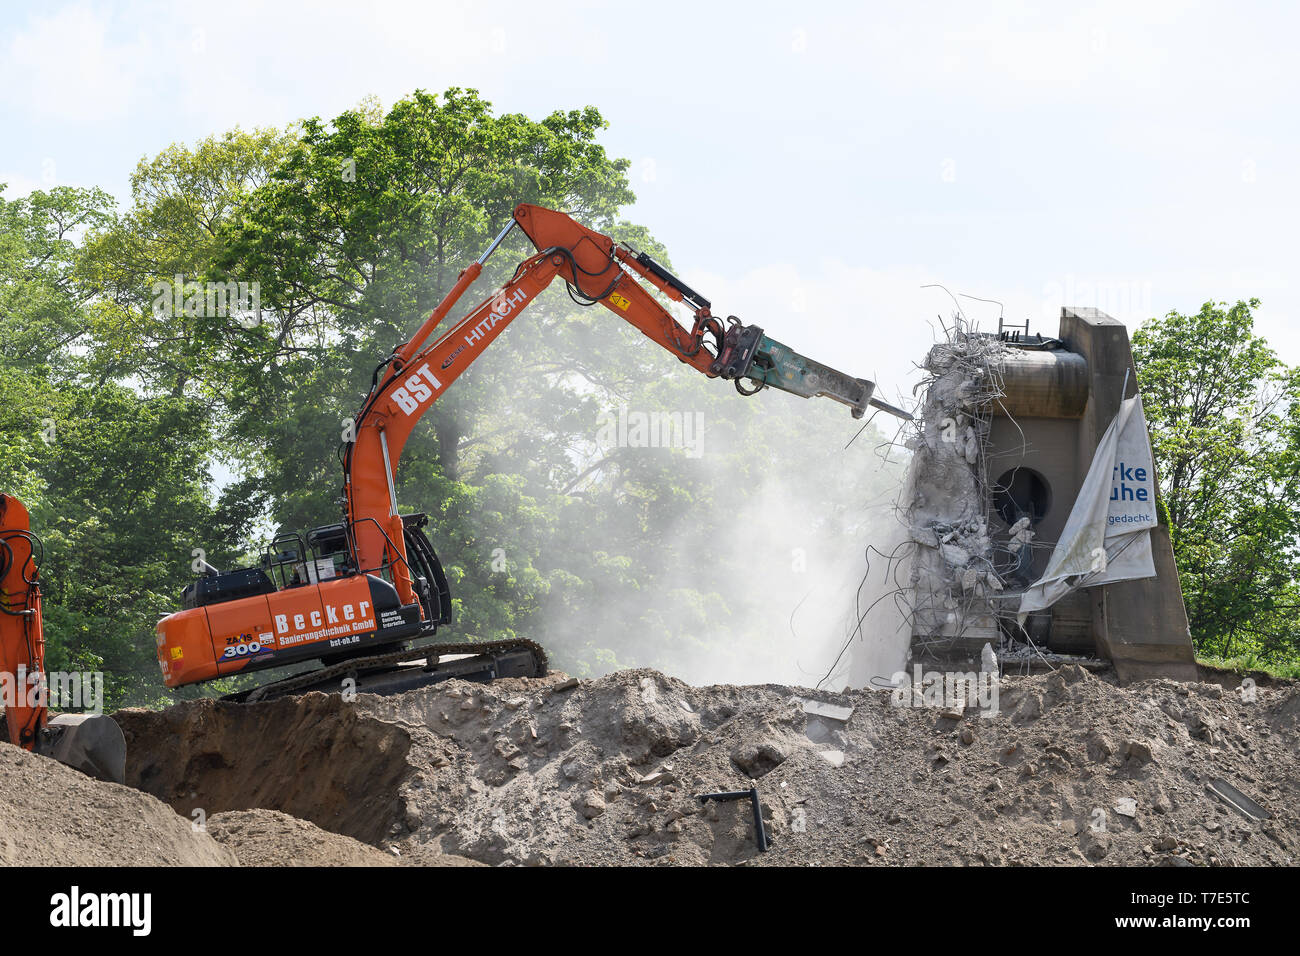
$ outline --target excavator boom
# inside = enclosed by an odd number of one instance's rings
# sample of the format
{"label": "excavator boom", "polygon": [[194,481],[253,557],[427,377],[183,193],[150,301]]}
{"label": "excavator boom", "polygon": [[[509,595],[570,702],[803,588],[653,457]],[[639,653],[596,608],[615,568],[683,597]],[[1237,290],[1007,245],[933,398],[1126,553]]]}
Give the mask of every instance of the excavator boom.
{"label": "excavator boom", "polygon": [[[806,398],[824,396],[844,404],[859,418],[872,406],[909,419],[905,412],[875,398],[872,381],[852,377],[814,361],[730,316],[725,326],[711,313],[711,303],[649,256],[582,225],[564,213],[531,204],[518,205],[510,222],[478,261],[462,272],[455,285],[409,342],[393,350],[385,377],[373,388],[356,420],[356,442],[345,452],[345,492],[362,566],[392,566],[396,585],[404,600],[413,599],[408,563],[395,545],[404,537],[393,480],[404,444],[417,421],[525,308],[558,277],[566,283],[573,298],[583,305],[600,304],[682,361],[708,377],[735,381],[738,392],[749,395],[767,386]],[[482,266],[515,227],[522,229],[537,250],[501,288],[430,345],[421,346],[482,270]],[[672,301],[686,303],[696,314],[691,328],[683,327],[641,282],[645,281]]]}

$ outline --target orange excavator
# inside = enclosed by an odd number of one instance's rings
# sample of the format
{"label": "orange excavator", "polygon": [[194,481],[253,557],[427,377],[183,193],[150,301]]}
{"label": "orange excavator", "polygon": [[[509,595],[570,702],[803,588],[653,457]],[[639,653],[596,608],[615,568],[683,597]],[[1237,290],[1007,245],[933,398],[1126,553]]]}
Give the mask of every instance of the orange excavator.
{"label": "orange excavator", "polygon": [[[460,273],[454,286],[414,334],[378,366],[342,454],[344,521],[273,540],[258,566],[222,572],[210,566],[183,592],[183,608],[157,624],[158,657],[166,686],[175,687],[287,664],[319,661],[324,665],[230,697],[247,702],[310,689],[337,689],[351,680],[355,689],[388,694],[454,676],[478,680],[545,674],[547,663],[543,648],[527,640],[414,643],[452,622],[452,603],[446,575],[425,532],[426,515],[399,513],[394,478],[404,446],[419,419],[546,287],[559,278],[579,305],[602,305],[701,374],[733,381],[740,394],[751,395],[769,386],[804,397],[824,396],[849,406],[855,418],[872,406],[906,418],[907,413],[874,397],[875,384],[816,363],[731,316],[723,323],[711,313],[711,303],[646,254],[581,225],[566,214],[523,203],[483,255]],[[523,231],[538,251],[520,263],[510,280],[429,345],[425,342],[482,272],[483,266],[515,227]],[[649,289],[694,310],[694,324],[686,329]]]}
{"label": "orange excavator", "polygon": [[49,687],[45,666],[45,645],[42,626],[39,566],[42,555],[41,541],[32,533],[28,511],[17,498],[0,493],[0,680],[9,742],[25,749],[52,757],[101,779],[123,784],[125,773],[125,743],[122,731],[113,719],[93,711],[49,715]]}

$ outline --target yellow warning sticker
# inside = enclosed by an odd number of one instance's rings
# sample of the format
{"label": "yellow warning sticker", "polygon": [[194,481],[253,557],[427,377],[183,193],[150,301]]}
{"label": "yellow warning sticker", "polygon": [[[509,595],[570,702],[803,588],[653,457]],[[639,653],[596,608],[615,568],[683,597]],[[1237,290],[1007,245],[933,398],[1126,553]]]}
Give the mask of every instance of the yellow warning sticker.
{"label": "yellow warning sticker", "polygon": [[180,647],[172,647],[170,650],[171,659],[178,660],[182,658],[183,654],[183,649]]}
{"label": "yellow warning sticker", "polygon": [[609,299],[610,303],[623,311],[627,311],[631,304],[630,300],[615,292],[610,294]]}

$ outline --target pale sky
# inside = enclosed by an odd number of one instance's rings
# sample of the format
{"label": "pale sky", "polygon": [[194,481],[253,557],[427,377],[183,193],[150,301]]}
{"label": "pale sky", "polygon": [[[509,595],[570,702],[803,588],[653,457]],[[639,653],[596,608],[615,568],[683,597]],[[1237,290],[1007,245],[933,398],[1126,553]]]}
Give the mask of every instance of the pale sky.
{"label": "pale sky", "polygon": [[[637,204],[626,212],[668,245],[678,271],[723,314],[734,313],[800,350],[895,392],[932,340],[931,325],[952,301],[927,283],[1005,303],[1008,318],[1052,335],[1060,305],[1096,306],[1131,324],[1172,309],[1194,312],[1203,300],[1260,297],[1259,329],[1291,364],[1300,363],[1296,220],[1300,207],[1300,70],[1293,48],[1300,15],[1286,4],[1125,2],[1051,4],[911,3],[345,3],[224,0],[220,3],[6,3],[0,6],[0,177],[10,198],[52,184],[99,185],[125,201],[134,164],[174,142],[190,143],[233,126],[281,125],[309,115],[331,116],[373,93],[386,105],[417,88],[477,87],[501,112],[545,113],[595,104],[611,123],[602,140],[611,154],[632,159]],[[996,329],[997,306],[968,302],[967,313]]]}

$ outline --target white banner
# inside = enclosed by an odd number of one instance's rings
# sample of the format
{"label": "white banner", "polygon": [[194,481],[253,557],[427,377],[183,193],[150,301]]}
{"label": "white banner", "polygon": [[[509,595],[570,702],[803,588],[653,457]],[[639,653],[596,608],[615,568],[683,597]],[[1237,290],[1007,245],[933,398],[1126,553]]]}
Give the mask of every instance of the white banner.
{"label": "white banner", "polygon": [[1021,622],[1029,612],[1048,607],[1075,588],[1155,576],[1149,533],[1156,524],[1154,470],[1146,422],[1139,396],[1123,401],[1118,413],[1102,438],[1065,527],[1042,577],[1023,593],[1019,610]]}

